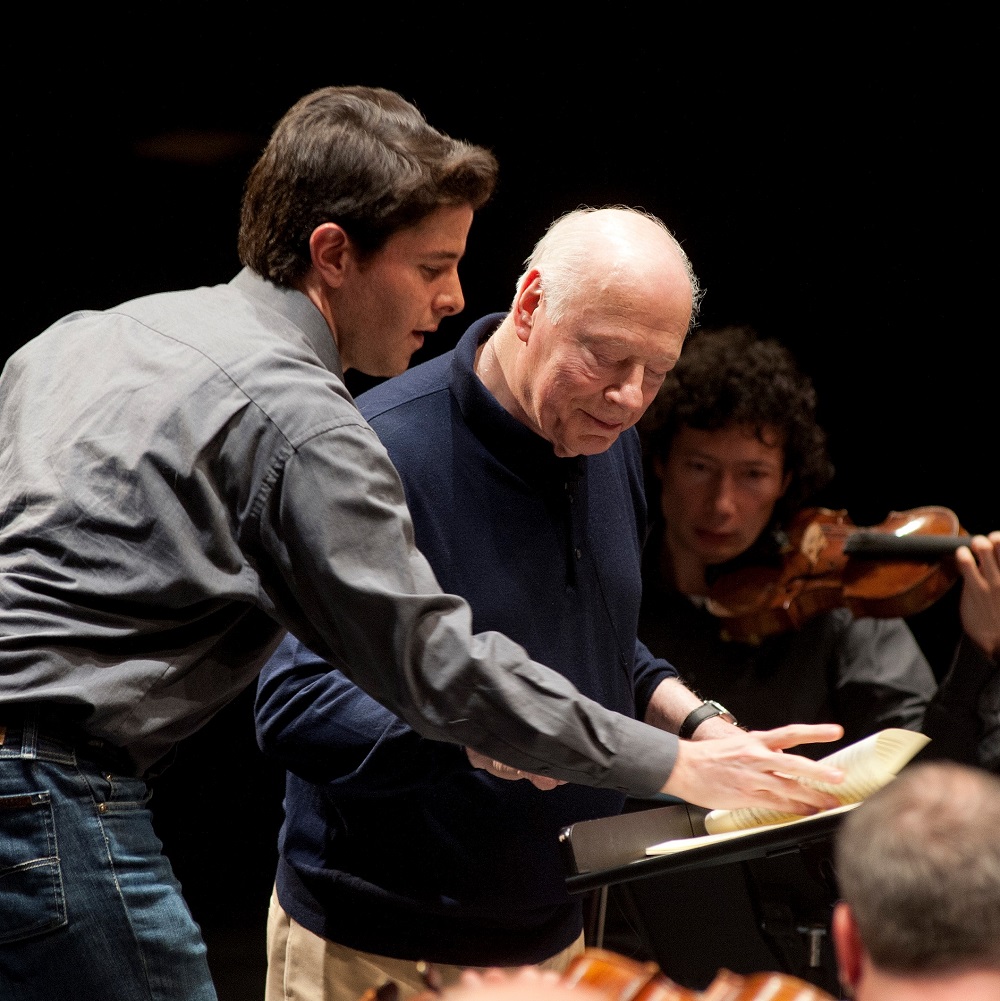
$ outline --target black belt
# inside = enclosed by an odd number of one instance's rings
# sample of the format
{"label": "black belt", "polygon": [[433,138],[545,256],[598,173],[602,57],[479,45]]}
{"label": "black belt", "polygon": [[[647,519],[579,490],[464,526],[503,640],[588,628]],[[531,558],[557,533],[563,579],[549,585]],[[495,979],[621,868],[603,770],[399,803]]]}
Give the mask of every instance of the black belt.
{"label": "black belt", "polygon": [[88,734],[81,725],[78,712],[69,707],[48,703],[35,703],[0,706],[0,746],[10,747],[22,743],[26,726],[32,725],[39,740],[49,742],[75,754],[78,759],[97,765],[101,770],[125,776],[140,777],[135,762],[126,750],[106,740]]}

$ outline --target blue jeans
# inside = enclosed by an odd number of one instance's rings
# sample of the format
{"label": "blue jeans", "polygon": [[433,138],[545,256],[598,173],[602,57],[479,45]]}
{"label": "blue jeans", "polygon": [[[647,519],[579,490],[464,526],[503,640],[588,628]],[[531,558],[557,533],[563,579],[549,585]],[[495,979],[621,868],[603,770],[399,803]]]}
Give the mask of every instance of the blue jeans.
{"label": "blue jeans", "polygon": [[202,939],[152,827],[148,787],[142,779],[122,776],[80,757],[73,745],[45,732],[31,717],[6,726],[0,746],[0,998],[12,1001],[216,1001]]}

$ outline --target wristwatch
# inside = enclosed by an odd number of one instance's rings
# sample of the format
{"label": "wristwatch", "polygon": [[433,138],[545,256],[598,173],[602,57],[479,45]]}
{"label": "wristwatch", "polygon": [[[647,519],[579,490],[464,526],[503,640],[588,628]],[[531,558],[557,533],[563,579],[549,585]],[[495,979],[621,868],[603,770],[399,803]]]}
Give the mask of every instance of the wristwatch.
{"label": "wristwatch", "polygon": [[721,704],[713,700],[706,700],[687,715],[678,731],[678,736],[683,739],[690,739],[700,724],[706,720],[717,716],[734,725],[739,726],[734,716]]}

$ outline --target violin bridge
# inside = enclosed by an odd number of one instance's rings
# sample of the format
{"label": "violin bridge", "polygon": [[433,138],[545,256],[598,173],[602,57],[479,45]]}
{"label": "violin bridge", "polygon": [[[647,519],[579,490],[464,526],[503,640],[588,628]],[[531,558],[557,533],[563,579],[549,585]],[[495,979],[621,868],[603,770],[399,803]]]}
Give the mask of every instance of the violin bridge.
{"label": "violin bridge", "polygon": [[826,537],[820,524],[812,522],[804,532],[800,544],[800,551],[807,560],[811,567],[815,568],[819,561],[820,556],[826,547]]}

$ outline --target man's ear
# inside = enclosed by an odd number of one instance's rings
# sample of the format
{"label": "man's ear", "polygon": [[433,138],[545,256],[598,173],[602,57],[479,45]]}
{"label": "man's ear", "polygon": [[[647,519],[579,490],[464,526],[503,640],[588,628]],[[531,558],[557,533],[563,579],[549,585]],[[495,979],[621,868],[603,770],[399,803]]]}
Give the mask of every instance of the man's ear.
{"label": "man's ear", "polygon": [[853,995],[860,981],[863,967],[864,948],[854,916],[848,904],[842,901],[836,904],[832,917],[831,931],[835,947],[839,977],[843,986]]}
{"label": "man's ear", "polygon": [[541,297],[541,276],[538,269],[531,269],[523,278],[520,284],[514,301],[512,313],[517,336],[524,342],[528,341],[533,323],[534,314],[539,305]]}
{"label": "man's ear", "polygon": [[309,240],[310,255],[313,267],[328,286],[338,288],[343,282],[347,264],[354,254],[354,250],[349,238],[340,225],[327,221],[314,229]]}

